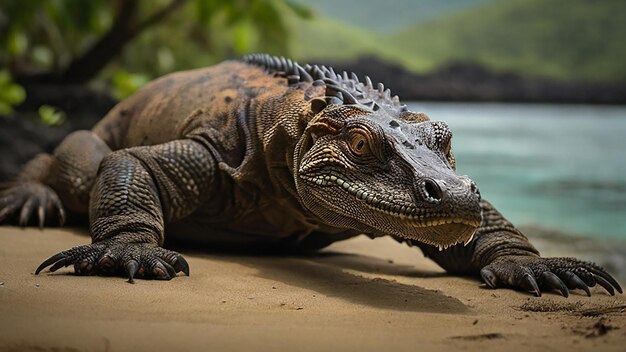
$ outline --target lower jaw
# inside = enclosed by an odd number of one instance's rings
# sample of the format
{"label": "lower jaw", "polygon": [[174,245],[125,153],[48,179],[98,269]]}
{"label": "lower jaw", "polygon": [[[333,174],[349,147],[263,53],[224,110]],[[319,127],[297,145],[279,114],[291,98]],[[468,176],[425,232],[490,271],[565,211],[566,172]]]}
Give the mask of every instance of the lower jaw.
{"label": "lower jaw", "polygon": [[431,226],[419,227],[408,230],[406,229],[397,234],[400,237],[416,241],[435,246],[442,250],[460,243],[467,245],[472,239],[475,232],[478,226],[461,223],[448,223]]}

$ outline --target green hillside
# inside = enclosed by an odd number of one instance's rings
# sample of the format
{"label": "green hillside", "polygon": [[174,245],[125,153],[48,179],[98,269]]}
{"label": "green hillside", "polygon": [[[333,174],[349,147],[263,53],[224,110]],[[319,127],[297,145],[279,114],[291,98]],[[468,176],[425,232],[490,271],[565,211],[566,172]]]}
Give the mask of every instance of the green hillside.
{"label": "green hillside", "polygon": [[[498,70],[514,70],[527,73],[563,78],[572,78],[596,81],[626,80],[626,20],[626,2],[619,0],[588,1],[584,0],[516,0],[493,4],[470,10],[451,17],[418,25],[395,36],[393,41],[409,55],[420,55],[434,66],[438,63],[453,60],[468,60],[478,62]],[[414,69],[428,69],[407,59],[404,63]]]}
{"label": "green hillside", "polygon": [[478,5],[498,0],[388,0],[384,1],[376,0],[294,0],[302,5],[313,8],[319,15],[361,27],[377,33],[387,33],[394,32],[423,21],[437,19],[458,11],[474,7]]}
{"label": "green hillside", "polygon": [[291,23],[291,28],[298,28],[291,33],[289,49],[295,59],[305,62],[312,60],[316,61],[323,60],[330,61],[347,60],[366,55],[375,55],[389,60],[399,62],[401,54],[394,43],[390,43],[381,36],[360,27],[326,17],[317,16],[310,20]]}
{"label": "green hillside", "polygon": [[451,61],[468,61],[480,63],[494,70],[511,71],[557,78],[596,81],[626,81],[626,1],[618,0],[505,0],[476,6],[428,21],[420,21],[408,28],[395,34],[375,33],[367,28],[320,16],[306,23],[299,22],[291,40],[290,47],[295,57],[303,61],[307,59],[350,59],[362,55],[374,55],[396,62],[415,72],[425,72]]}

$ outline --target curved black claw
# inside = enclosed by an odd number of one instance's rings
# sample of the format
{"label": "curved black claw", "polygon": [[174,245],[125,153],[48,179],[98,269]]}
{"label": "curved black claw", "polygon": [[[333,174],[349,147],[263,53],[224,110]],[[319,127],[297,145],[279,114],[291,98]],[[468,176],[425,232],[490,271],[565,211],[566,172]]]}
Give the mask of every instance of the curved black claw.
{"label": "curved black claw", "polygon": [[[66,256],[65,255],[63,251],[52,256],[39,265],[35,272],[36,276],[37,275],[45,268],[51,265],[61,261],[63,260],[64,261]],[[55,271],[56,269],[52,270],[52,268],[51,267],[51,271]]]}
{"label": "curved black claw", "polygon": [[139,268],[139,264],[137,261],[133,260],[129,260],[126,264],[126,270],[129,278],[128,281],[130,283],[134,283],[134,277],[136,274]]}
{"label": "curved black claw", "polygon": [[168,277],[171,278],[176,276],[176,271],[173,266],[166,262],[162,259],[161,258],[157,258],[158,262],[167,270]]}
{"label": "curved black claw", "polygon": [[591,294],[588,285],[580,278],[574,273],[570,271],[566,271],[561,274],[561,276],[565,282],[569,289],[581,289],[585,291],[587,295],[587,296],[591,296]]}
{"label": "curved black claw", "polygon": [[595,276],[596,283],[603,287],[604,288],[608,291],[610,295],[614,296],[615,294],[615,292],[613,288],[610,283],[601,276]]}
{"label": "curved black claw", "polygon": [[190,276],[190,270],[189,265],[184,257],[180,255],[178,255],[175,262],[174,263],[174,267],[177,273],[178,272],[183,272],[186,276]]}
{"label": "curved black claw", "polygon": [[541,275],[541,280],[544,285],[550,289],[558,289],[565,298],[569,297],[569,291],[565,284],[561,280],[558,276],[553,273],[549,271],[544,271]]}
{"label": "curved black claw", "polygon": [[495,289],[497,286],[497,278],[495,274],[491,270],[484,268],[480,271],[480,274],[483,280],[490,288]]}
{"label": "curved black claw", "polygon": [[541,292],[537,283],[537,282],[533,276],[529,274],[526,274],[523,278],[521,282],[521,288],[522,288],[527,291],[531,291],[534,292],[537,297],[541,297]]}
{"label": "curved black claw", "polygon": [[589,297],[591,295],[590,288],[597,284],[605,289],[609,294],[614,295],[616,290],[622,294],[622,289],[615,279],[601,267],[594,263],[583,261],[573,258],[551,258],[512,256],[499,257],[499,259],[481,269],[480,273],[483,280],[489,287],[494,288],[499,284],[532,292],[537,296],[541,296],[540,287],[545,290],[558,290],[564,297],[568,297],[570,290],[582,289]]}
{"label": "curved black claw", "polygon": [[135,278],[170,280],[175,277],[177,272],[182,271],[188,275],[189,269],[187,262],[180,254],[156,246],[152,244],[138,243],[124,243],[113,238],[87,245],[78,246],[54,255],[46,260],[36,269],[35,274],[39,274],[46,267],[51,266],[50,271],[54,272],[60,268],[74,265],[75,273],[81,275],[114,275],[127,277],[129,283],[134,283]]}
{"label": "curved black claw", "polygon": [[41,229],[44,226],[48,213],[56,213],[59,225],[63,225],[65,218],[65,213],[62,204],[54,190],[47,186],[37,182],[27,182],[23,183],[18,183],[4,190],[0,194],[0,224],[12,218],[17,217],[20,226],[27,226],[32,219],[36,216],[37,220],[36,222]]}
{"label": "curved black claw", "polygon": [[[605,280],[609,287],[611,287],[611,290],[607,289],[607,291],[612,292],[612,285],[620,294],[624,293],[621,287],[615,279],[602,268],[593,263],[588,263],[592,265],[588,270],[593,273],[597,282],[598,276]],[[608,287],[601,284],[605,289]]]}

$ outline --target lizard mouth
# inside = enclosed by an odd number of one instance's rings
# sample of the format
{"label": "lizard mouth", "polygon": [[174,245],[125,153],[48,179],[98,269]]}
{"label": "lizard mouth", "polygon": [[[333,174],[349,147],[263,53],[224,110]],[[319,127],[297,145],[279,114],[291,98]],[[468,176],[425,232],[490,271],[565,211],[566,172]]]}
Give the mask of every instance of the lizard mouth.
{"label": "lizard mouth", "polygon": [[333,175],[309,177],[302,174],[303,179],[318,186],[335,187],[341,188],[376,214],[384,215],[386,224],[384,231],[398,237],[415,240],[438,247],[441,250],[460,243],[466,244],[470,242],[481,221],[480,218],[471,219],[459,217],[444,217],[434,218],[428,215],[429,210],[417,207],[414,203],[392,199],[375,194],[355,184]]}
{"label": "lizard mouth", "polygon": [[459,223],[452,222],[426,227],[420,229],[419,233],[411,233],[400,235],[398,237],[419,241],[436,247],[440,250],[443,250],[455,245],[463,243],[465,245],[472,241],[478,225],[475,226],[464,223]]}

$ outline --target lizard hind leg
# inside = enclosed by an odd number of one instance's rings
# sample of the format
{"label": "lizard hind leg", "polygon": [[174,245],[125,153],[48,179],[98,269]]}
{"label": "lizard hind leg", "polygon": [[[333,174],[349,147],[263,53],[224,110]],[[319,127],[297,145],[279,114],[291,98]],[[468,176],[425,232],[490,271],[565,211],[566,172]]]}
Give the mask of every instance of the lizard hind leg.
{"label": "lizard hind leg", "polygon": [[31,218],[37,215],[39,226],[43,227],[44,223],[50,223],[51,213],[57,215],[59,224],[63,225],[65,218],[65,208],[77,213],[88,213],[89,193],[95,181],[100,163],[105,156],[111,152],[107,144],[95,134],[89,131],[77,131],[67,136],[52,154],[39,154],[24,166],[14,181],[6,184],[0,194],[0,224],[14,217],[19,217],[19,225],[26,226]]}
{"label": "lizard hind leg", "polygon": [[106,155],[111,154],[111,150],[105,142],[93,132],[84,130],[75,132],[67,136],[63,141],[55,150],[53,154],[57,163],[57,168],[52,178],[52,186],[57,192],[64,206],[70,210],[77,213],[87,213],[89,208],[89,196],[96,179],[100,164]]}
{"label": "lizard hind leg", "polygon": [[[58,223],[62,225],[65,220],[65,211],[61,202],[55,191],[48,186],[36,180],[21,180],[6,184],[0,192],[0,223],[11,220],[14,216],[19,218],[19,225],[26,226],[35,213],[38,220],[39,227],[43,227],[46,222],[46,218],[50,219],[49,213],[55,214],[58,218]],[[42,154],[32,161],[37,164],[51,157],[45,154]]]}

